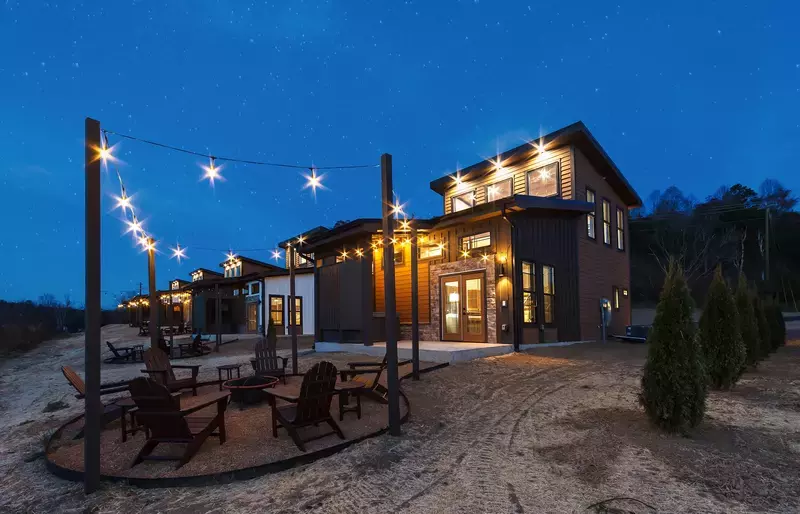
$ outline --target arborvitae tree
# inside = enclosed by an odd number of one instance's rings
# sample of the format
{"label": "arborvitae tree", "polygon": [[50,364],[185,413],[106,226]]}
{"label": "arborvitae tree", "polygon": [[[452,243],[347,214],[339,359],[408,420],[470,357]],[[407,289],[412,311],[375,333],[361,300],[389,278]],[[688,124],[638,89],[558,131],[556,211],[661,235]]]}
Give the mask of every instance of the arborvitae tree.
{"label": "arborvitae tree", "polygon": [[738,281],[738,286],[735,295],[739,324],[739,328],[742,340],[746,349],[746,365],[754,366],[758,363],[760,356],[760,342],[757,325],[749,288],[744,274],[740,273]]}
{"label": "arborvitae tree", "polygon": [[760,346],[760,359],[766,359],[771,351],[771,339],[770,328],[764,308],[763,302],[755,290],[751,293],[753,300],[753,305],[758,331]]}
{"label": "arborvitae tree", "polygon": [[784,344],[785,340],[785,321],[779,305],[773,299],[768,299],[764,301],[764,308],[768,323],[770,327],[770,342],[771,350],[774,351]]}
{"label": "arborvitae tree", "polygon": [[642,380],[642,391],[639,399],[651,420],[657,425],[667,430],[684,432],[700,422],[704,414],[707,391],[707,380],[702,358],[702,350],[696,336],[692,316],[694,304],[690,295],[681,266],[671,260],[658,305],[654,321],[648,337],[649,350]]}
{"label": "arborvitae tree", "polygon": [[710,384],[714,389],[729,389],[737,381],[746,358],[746,350],[742,340],[737,321],[738,316],[734,296],[723,278],[721,268],[717,267],[713,280],[710,285],[707,293],[706,304],[700,319],[698,337],[703,351],[704,361]]}
{"label": "arborvitae tree", "polygon": [[277,341],[276,328],[274,324],[271,315],[268,319],[267,335],[266,333],[268,346],[270,348],[276,348]]}

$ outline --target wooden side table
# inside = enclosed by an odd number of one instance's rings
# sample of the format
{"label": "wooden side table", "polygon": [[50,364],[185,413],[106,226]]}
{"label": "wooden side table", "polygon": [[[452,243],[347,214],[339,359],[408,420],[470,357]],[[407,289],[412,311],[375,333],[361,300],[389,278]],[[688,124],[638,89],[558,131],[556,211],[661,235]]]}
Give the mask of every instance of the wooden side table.
{"label": "wooden side table", "polygon": [[[361,419],[362,412],[361,405],[361,393],[365,387],[363,383],[355,381],[345,381],[336,383],[336,390],[339,394],[339,411],[340,421],[343,421],[345,412],[355,412],[357,415],[357,419]],[[351,394],[356,397],[356,406],[349,406],[349,398]]]}
{"label": "wooden side table", "polygon": [[222,374],[224,370],[226,373],[226,380],[229,380],[233,378],[233,370],[235,369],[237,372],[237,378],[241,378],[240,371],[241,364],[229,364],[225,365],[217,366],[219,382],[219,390],[222,391],[223,389],[222,385],[223,383]]}

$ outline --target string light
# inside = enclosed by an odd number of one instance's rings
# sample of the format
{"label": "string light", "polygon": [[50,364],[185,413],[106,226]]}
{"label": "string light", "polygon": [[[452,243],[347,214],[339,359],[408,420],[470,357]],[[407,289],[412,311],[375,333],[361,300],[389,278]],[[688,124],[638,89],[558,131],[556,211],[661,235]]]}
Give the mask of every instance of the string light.
{"label": "string light", "polygon": [[321,180],[325,175],[316,176],[316,169],[312,167],[310,170],[312,174],[308,175],[306,174],[302,175],[308,180],[304,186],[303,189],[311,188],[314,196],[316,197],[316,192],[317,188],[326,189],[325,186],[322,185]]}
{"label": "string light", "polygon": [[181,248],[180,244],[176,244],[176,248],[169,248],[172,252],[172,256],[169,258],[176,258],[179,265],[181,263],[181,259],[183,259],[187,258],[185,254],[185,248]]}
{"label": "string light", "polygon": [[278,249],[272,251],[272,257],[276,262],[280,259],[281,255],[280,250],[276,250]]}
{"label": "string light", "polygon": [[213,188],[215,180],[220,180],[224,181],[224,177],[221,176],[220,171],[221,167],[216,167],[215,157],[209,157],[210,161],[208,166],[201,166],[205,170],[205,174],[201,180],[208,179]]}
{"label": "string light", "polygon": [[489,257],[489,255],[484,253],[481,257],[482,262],[485,263],[488,261]]}
{"label": "string light", "polygon": [[127,213],[127,209],[132,209],[131,198],[129,197],[123,192],[121,197],[113,196],[117,202],[116,208],[122,208],[123,213]]}
{"label": "string light", "polygon": [[227,260],[231,261],[235,260],[236,256],[232,251],[230,251],[225,255],[227,256]]}
{"label": "string light", "polygon": [[362,249],[361,248],[357,248],[355,251],[356,255],[360,258],[363,257],[364,253]]}
{"label": "string light", "polygon": [[125,221],[128,225],[128,230],[125,232],[133,232],[134,236],[138,236],[139,232],[143,232],[143,229],[140,221],[139,221],[134,217],[133,221]]}
{"label": "string light", "polygon": [[346,260],[348,256],[348,253],[346,249],[343,249],[341,253],[341,257]]}
{"label": "string light", "polygon": [[468,250],[464,250],[461,252],[461,256],[466,259],[467,258],[471,257],[471,255],[469,251]]}
{"label": "string light", "polygon": [[302,245],[305,241],[306,240],[305,236],[301,235],[299,237],[298,235],[297,241],[298,245]]}
{"label": "string light", "polygon": [[406,231],[410,229],[410,222],[407,220],[405,220],[400,223],[400,229]]}

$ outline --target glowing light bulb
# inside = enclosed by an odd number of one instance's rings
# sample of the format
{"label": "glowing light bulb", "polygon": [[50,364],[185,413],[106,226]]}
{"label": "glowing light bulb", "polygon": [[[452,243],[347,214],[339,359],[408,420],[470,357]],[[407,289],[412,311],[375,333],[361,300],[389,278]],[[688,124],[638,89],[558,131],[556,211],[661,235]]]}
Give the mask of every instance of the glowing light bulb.
{"label": "glowing light bulb", "polygon": [[122,208],[124,214],[128,209],[132,209],[131,198],[124,193],[123,193],[121,197],[113,196],[117,202],[116,208]]}
{"label": "glowing light bulb", "polygon": [[201,167],[205,170],[205,174],[201,179],[208,179],[211,185],[214,186],[215,180],[220,180],[224,181],[224,177],[220,173],[221,167],[216,166],[214,157],[210,157],[210,161],[209,166],[205,166]]}
{"label": "glowing light bulb", "polygon": [[464,250],[461,252],[461,256],[466,259],[470,257],[470,253],[468,250]]}
{"label": "glowing light bulb", "polygon": [[136,235],[137,235],[144,230],[143,229],[141,222],[134,218],[132,222],[126,222],[128,226],[128,230],[125,232],[133,232],[135,236]]}
{"label": "glowing light bulb", "polygon": [[176,258],[179,264],[180,264],[181,260],[187,258],[185,253],[186,249],[187,248],[181,248],[179,244],[178,245],[177,243],[175,248],[170,248],[172,252],[172,256],[169,258]]}
{"label": "glowing light bulb", "polygon": [[280,251],[278,250],[274,250],[272,253],[272,258],[275,259],[276,262],[280,259],[281,255]]}

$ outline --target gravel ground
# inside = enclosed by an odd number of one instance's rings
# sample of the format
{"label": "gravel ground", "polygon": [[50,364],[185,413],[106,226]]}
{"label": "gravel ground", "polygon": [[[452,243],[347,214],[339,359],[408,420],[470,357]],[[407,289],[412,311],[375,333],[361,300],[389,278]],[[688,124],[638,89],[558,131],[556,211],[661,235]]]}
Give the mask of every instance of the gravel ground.
{"label": "gravel ground", "polygon": [[[424,375],[422,381],[402,383],[411,404],[411,418],[400,438],[385,436],[369,440],[338,454],[303,467],[247,481],[210,487],[142,490],[122,485],[105,485],[100,492],[85,500],[80,486],[49,476],[39,455],[42,434],[80,408],[67,398],[70,408],[42,414],[46,403],[69,395],[56,364],[79,350],[40,350],[1,364],[0,400],[8,429],[0,436],[1,512],[134,512],[362,512],[455,513],[586,512],[590,505],[615,497],[630,498],[605,505],[634,512],[678,512],[797,512],[800,508],[797,477],[800,472],[800,343],[798,339],[746,374],[732,392],[710,394],[706,420],[690,437],[665,435],[650,426],[636,400],[646,349],[644,345],[588,344],[485,359],[459,364]],[[26,381],[24,394],[20,376],[38,378]],[[301,365],[320,357],[304,356]]]}

